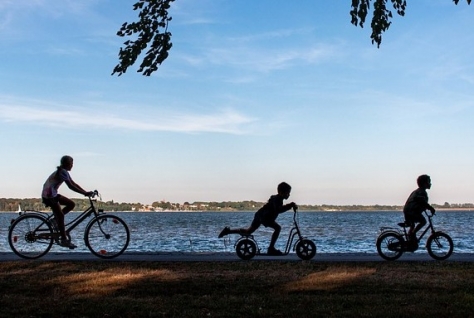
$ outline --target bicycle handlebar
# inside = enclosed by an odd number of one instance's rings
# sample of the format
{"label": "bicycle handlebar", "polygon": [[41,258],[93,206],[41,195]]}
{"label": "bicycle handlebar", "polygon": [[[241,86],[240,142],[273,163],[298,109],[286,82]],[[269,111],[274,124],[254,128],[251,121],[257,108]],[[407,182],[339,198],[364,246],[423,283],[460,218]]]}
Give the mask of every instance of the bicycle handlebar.
{"label": "bicycle handlebar", "polygon": [[430,211],[432,210],[427,209],[425,211],[424,209],[424,213],[428,216],[431,217],[435,215],[435,212]]}
{"label": "bicycle handlebar", "polygon": [[93,198],[100,195],[98,191],[97,190],[93,190],[91,195],[86,195],[90,198]]}

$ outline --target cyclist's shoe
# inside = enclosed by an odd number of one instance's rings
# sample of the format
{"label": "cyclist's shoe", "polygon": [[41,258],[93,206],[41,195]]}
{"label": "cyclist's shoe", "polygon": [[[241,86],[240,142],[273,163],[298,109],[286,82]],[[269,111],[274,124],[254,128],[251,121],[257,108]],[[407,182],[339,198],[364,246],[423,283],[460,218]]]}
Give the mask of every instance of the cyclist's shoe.
{"label": "cyclist's shoe", "polygon": [[57,230],[59,229],[58,224],[55,218],[54,217],[50,219],[50,223],[56,231]]}
{"label": "cyclist's shoe", "polygon": [[281,251],[273,247],[270,247],[268,250],[267,254],[271,256],[281,256],[284,254]]}
{"label": "cyclist's shoe", "polygon": [[407,251],[412,252],[416,251],[417,250],[419,246],[417,240],[413,240],[415,241],[409,241],[407,244]]}
{"label": "cyclist's shoe", "polygon": [[52,234],[52,238],[53,238],[55,243],[58,245],[60,245],[61,241],[60,235],[57,231],[57,233]]}
{"label": "cyclist's shoe", "polygon": [[230,229],[229,227],[225,227],[221,232],[218,237],[219,238],[221,238],[229,234],[230,234]]}
{"label": "cyclist's shoe", "polygon": [[60,246],[70,248],[68,249],[73,249],[77,248],[77,246],[73,244],[70,240],[65,239],[61,239],[61,241],[59,243]]}

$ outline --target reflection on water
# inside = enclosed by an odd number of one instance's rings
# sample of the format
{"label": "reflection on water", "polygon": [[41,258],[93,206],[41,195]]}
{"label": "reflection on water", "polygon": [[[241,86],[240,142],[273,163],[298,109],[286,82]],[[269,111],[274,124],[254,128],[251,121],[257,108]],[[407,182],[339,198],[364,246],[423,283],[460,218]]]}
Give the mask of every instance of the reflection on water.
{"label": "reflection on water", "polygon": [[[174,212],[172,213],[115,213],[125,220],[130,228],[131,238],[127,252],[234,252],[234,244],[239,235],[231,235],[220,239],[216,237],[224,226],[236,227],[248,227],[253,218],[254,212],[214,212],[196,213]],[[393,226],[402,221],[403,216],[402,212],[300,212],[299,217],[299,222],[302,234],[316,243],[318,253],[340,253],[349,252],[376,253],[375,242],[380,226]],[[474,213],[462,211],[454,212],[437,212],[433,222],[437,230],[445,230],[454,240],[454,252],[474,252],[474,240],[471,235],[474,227],[470,221]],[[10,252],[7,236],[10,220],[16,217],[17,213],[0,213],[0,252]],[[278,249],[284,250],[289,230],[292,224],[292,213],[288,212],[280,215],[277,220],[282,227],[282,231],[277,244]],[[261,249],[266,250],[272,233],[271,229],[262,227],[253,234]],[[84,244],[83,235],[86,222],[72,233],[73,242],[79,247],[75,251],[88,251]],[[63,251],[64,248],[53,246],[52,251]],[[425,252],[423,243],[419,252]],[[72,214],[66,218],[70,220],[76,213]]]}

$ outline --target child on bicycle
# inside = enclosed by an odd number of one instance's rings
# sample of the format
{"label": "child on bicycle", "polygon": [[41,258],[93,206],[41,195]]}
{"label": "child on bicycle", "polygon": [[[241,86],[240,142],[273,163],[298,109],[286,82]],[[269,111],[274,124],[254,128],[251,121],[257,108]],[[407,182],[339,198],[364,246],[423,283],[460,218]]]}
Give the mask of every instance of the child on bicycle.
{"label": "child on bicycle", "polygon": [[277,190],[278,194],[271,196],[266,204],[255,213],[254,218],[249,228],[233,229],[226,227],[222,230],[218,237],[221,238],[229,234],[246,234],[250,235],[262,225],[269,227],[274,229],[270,244],[268,248],[268,254],[275,256],[283,255],[282,252],[274,247],[281,230],[281,226],[276,221],[279,214],[287,211],[292,208],[297,210],[297,205],[293,202],[283,205],[283,200],[287,200],[289,198],[291,190],[291,186],[285,182],[283,182],[278,185]]}
{"label": "child on bicycle", "polygon": [[[65,229],[64,215],[73,210],[75,206],[74,202],[68,198],[59,194],[58,189],[64,181],[71,190],[72,190],[85,196],[92,196],[93,192],[86,192],[83,188],[73,181],[69,173],[73,166],[73,157],[66,155],[60,159],[60,166],[57,167],[56,171],[51,174],[43,185],[42,196],[42,200],[46,207],[51,207],[54,214],[54,220],[51,221],[58,229],[62,238],[59,242],[59,245],[72,249],[78,247],[72,243],[67,237]],[[62,204],[64,207],[60,208]]]}
{"label": "child on bicycle", "polygon": [[[426,190],[431,188],[431,180],[430,176],[426,175],[420,175],[417,179],[418,188],[411,193],[404,206],[403,212],[405,217],[406,222],[411,223],[410,228],[408,232],[409,240],[412,241],[416,241],[416,233],[427,223],[426,219],[423,215],[423,212],[428,209],[433,213],[435,213],[435,209],[428,203],[428,196]],[[417,224],[415,228],[415,223]]]}

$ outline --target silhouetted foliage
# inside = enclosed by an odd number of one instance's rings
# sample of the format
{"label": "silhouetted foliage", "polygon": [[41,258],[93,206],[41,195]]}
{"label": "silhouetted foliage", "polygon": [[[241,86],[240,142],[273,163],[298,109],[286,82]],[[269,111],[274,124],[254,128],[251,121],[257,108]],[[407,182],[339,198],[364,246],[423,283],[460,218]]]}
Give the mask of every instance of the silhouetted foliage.
{"label": "silhouetted foliage", "polygon": [[118,36],[131,36],[138,33],[138,38],[135,40],[128,40],[124,42],[125,48],[120,48],[119,55],[120,62],[114,69],[112,75],[116,73],[120,76],[121,74],[125,73],[129,66],[133,65],[139,56],[150,44],[150,48],[146,53],[144,58],[137,72],[141,72],[147,76],[151,75],[168,56],[168,51],[172,48],[171,38],[171,34],[168,30],[168,24],[172,18],[168,16],[169,4],[175,0],[141,0],[134,5],[134,10],[140,9],[138,22],[129,23],[125,22],[117,33]]}
{"label": "silhouetted foliage", "polygon": [[[133,10],[140,10],[138,15],[139,21],[131,23],[125,22],[116,34],[121,37],[128,37],[137,36],[137,40],[128,40],[124,42],[125,48],[120,48],[119,55],[120,62],[114,69],[112,75],[116,73],[120,76],[127,71],[128,67],[132,66],[136,61],[139,55],[150,46],[137,72],[141,72],[144,76],[150,76],[153,72],[157,71],[159,67],[167,57],[172,46],[171,39],[171,34],[168,30],[168,25],[172,18],[168,13],[171,3],[176,0],[140,0],[133,5]],[[382,34],[388,30],[392,22],[393,15],[390,8],[390,4],[399,16],[404,16],[407,5],[407,0],[352,0],[350,13],[351,17],[351,23],[356,26],[363,28],[368,14],[373,3],[371,27],[372,31],[371,35],[372,43],[380,47],[382,40]],[[460,0],[452,0],[457,5]],[[466,0],[469,6],[472,0]],[[299,5],[296,1],[294,5]]]}

